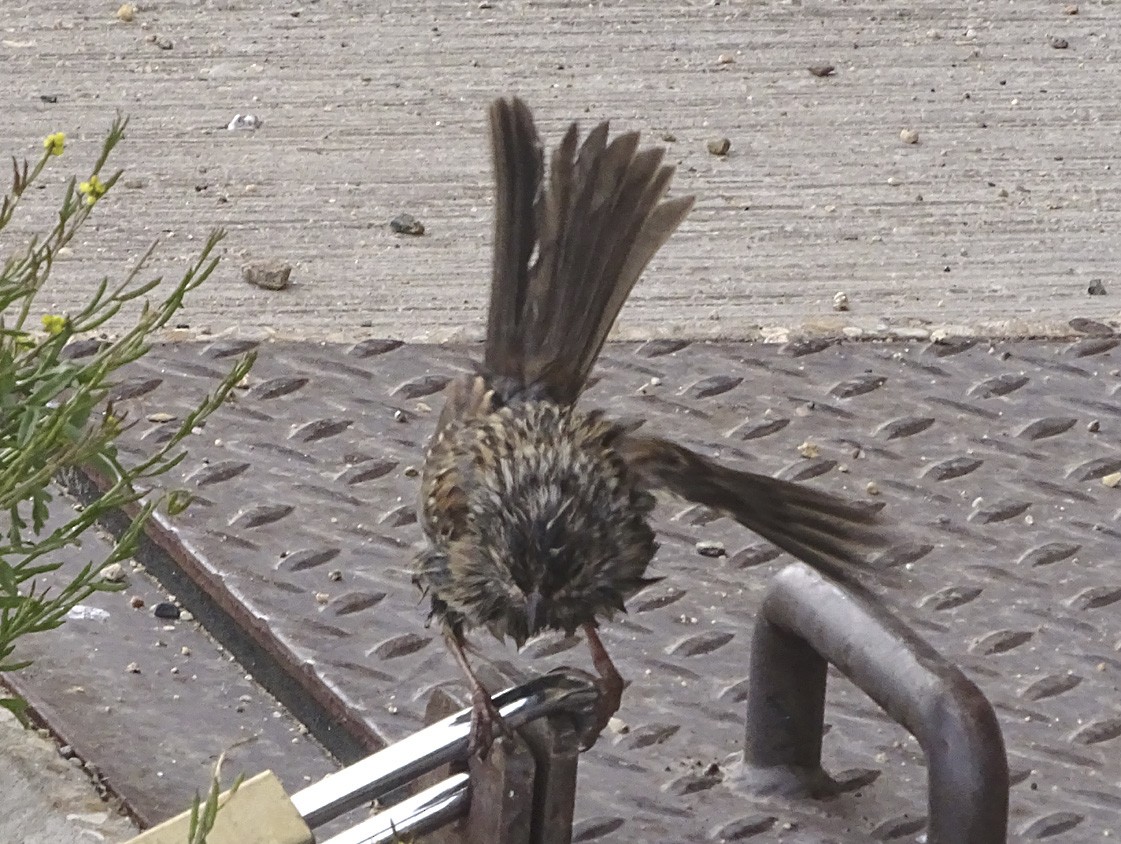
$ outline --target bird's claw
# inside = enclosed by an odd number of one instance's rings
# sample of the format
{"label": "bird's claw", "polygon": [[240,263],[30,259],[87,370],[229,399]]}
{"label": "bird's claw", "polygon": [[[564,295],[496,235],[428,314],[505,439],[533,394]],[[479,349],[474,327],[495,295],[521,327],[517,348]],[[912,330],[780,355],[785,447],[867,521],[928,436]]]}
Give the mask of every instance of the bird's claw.
{"label": "bird's claw", "polygon": [[625,685],[622,677],[617,674],[596,678],[595,683],[600,693],[587,727],[582,733],[581,742],[581,750],[588,750],[595,744],[599,737],[607,727],[611,719],[621,706],[622,693]]}
{"label": "bird's claw", "polygon": [[481,691],[473,695],[472,706],[472,717],[468,748],[470,754],[475,755],[481,760],[485,760],[488,756],[495,740],[499,736],[511,738],[513,734],[489,696]]}

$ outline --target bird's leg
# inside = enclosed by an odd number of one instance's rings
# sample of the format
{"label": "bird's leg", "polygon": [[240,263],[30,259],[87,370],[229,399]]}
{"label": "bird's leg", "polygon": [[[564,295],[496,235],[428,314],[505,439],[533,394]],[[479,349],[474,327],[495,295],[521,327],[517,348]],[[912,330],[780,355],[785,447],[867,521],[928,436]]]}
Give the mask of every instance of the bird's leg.
{"label": "bird's leg", "polygon": [[467,658],[462,637],[453,631],[445,631],[445,638],[448,648],[455,658],[466,678],[471,692],[472,710],[472,718],[469,742],[469,752],[485,759],[489,753],[495,737],[496,730],[503,735],[510,736],[510,731],[493,702],[490,695],[476,675]]}
{"label": "bird's leg", "polygon": [[594,666],[600,677],[600,698],[596,708],[595,721],[589,736],[586,746],[590,746],[607,725],[611,718],[620,709],[624,682],[609,655],[600,637],[594,623],[588,623],[582,626],[588,642]]}

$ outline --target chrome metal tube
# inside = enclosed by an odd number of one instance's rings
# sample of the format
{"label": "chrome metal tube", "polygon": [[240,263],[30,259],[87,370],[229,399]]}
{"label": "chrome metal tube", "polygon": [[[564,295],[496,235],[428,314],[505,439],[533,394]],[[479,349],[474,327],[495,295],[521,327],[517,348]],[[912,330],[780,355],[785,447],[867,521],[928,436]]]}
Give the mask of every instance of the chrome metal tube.
{"label": "chrome metal tube", "polygon": [[[360,805],[370,802],[447,763],[466,758],[472,710],[465,709],[391,745],[385,749],[336,772],[294,794],[292,800],[301,816],[312,829]],[[583,673],[556,671],[536,678],[495,695],[494,701],[507,725],[513,729],[541,717],[562,712],[584,714],[597,700],[598,691]]]}
{"label": "chrome metal tube", "polygon": [[470,804],[469,793],[469,774],[459,773],[395,805],[327,840],[321,844],[391,844],[429,833],[465,814]]}

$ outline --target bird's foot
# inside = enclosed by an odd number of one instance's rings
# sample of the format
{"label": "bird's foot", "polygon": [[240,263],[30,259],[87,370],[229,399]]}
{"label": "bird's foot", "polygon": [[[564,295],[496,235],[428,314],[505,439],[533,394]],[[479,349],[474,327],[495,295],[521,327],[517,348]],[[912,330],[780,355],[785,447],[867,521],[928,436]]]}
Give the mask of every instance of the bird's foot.
{"label": "bird's foot", "polygon": [[609,656],[594,626],[590,624],[584,628],[592,655],[594,666],[599,677],[595,680],[600,693],[599,699],[593,713],[592,723],[584,734],[582,745],[583,750],[589,749],[596,741],[620,707],[625,683]]}
{"label": "bird's foot", "polygon": [[501,735],[509,738],[513,735],[487,692],[481,686],[472,692],[472,717],[468,748],[470,754],[477,755],[479,759],[486,759],[497,736]]}
{"label": "bird's foot", "polygon": [[594,708],[591,721],[584,734],[581,749],[586,750],[593,746],[621,706],[624,681],[620,675],[616,673],[606,676],[601,676],[595,681],[600,693],[599,698]]}

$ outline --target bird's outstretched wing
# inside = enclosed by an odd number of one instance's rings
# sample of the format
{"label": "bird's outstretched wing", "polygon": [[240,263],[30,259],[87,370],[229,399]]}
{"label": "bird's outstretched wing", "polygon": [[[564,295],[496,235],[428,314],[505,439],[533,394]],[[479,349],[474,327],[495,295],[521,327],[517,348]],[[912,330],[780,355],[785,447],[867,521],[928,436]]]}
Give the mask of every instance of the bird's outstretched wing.
{"label": "bird's outstretched wing", "polygon": [[857,570],[868,568],[868,553],[885,548],[888,540],[876,505],[849,501],[798,483],[725,467],[676,443],[660,438],[628,434],[616,446],[640,482],[649,489],[664,489],[687,500],[723,511],[749,529],[803,561],[837,579],[850,580]]}

